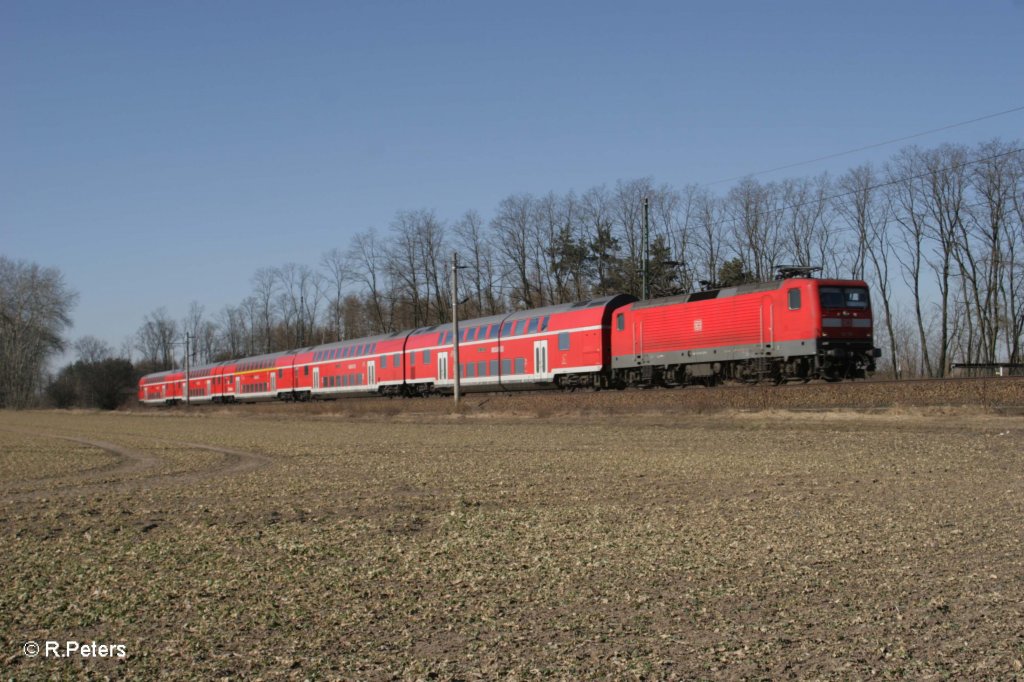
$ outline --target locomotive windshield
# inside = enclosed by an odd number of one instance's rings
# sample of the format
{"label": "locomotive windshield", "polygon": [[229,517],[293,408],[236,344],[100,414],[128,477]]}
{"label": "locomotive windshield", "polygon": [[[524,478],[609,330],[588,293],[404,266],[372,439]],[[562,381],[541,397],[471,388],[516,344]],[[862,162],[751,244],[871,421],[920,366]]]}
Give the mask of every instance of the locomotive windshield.
{"label": "locomotive windshield", "polygon": [[822,308],[853,308],[864,309],[868,308],[868,292],[866,288],[862,287],[840,287],[824,286],[820,288],[820,298]]}

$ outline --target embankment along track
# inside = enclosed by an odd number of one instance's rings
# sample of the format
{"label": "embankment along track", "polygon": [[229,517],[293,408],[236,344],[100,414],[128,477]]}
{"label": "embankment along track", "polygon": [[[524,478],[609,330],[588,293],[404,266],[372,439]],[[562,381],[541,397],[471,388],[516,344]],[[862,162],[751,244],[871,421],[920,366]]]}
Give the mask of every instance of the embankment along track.
{"label": "embankment along track", "polygon": [[[464,395],[459,412],[466,414],[496,414],[550,416],[567,414],[700,413],[722,410],[811,410],[834,409],[870,410],[955,407],[1013,414],[1024,414],[1024,377],[1004,378],[850,382],[774,385],[727,385],[710,388],[690,387],[671,389],[588,391],[567,392],[555,391],[522,392]],[[193,406],[199,410],[234,410],[311,415],[319,414],[390,415],[444,414],[454,412],[452,397],[435,396],[428,398],[404,399],[360,398],[306,403],[269,403],[237,406]]]}

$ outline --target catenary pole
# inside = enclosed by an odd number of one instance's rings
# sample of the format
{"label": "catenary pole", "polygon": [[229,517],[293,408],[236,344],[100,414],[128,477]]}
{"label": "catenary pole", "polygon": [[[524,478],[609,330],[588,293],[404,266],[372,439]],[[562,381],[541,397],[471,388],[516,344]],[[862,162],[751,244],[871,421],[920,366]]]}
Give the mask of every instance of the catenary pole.
{"label": "catenary pole", "polygon": [[453,336],[453,355],[454,403],[457,409],[460,401],[460,373],[459,342],[458,289],[458,271],[459,269],[457,252],[453,252],[452,263],[452,304]]}
{"label": "catenary pole", "polygon": [[190,339],[191,335],[190,332],[186,332],[185,347],[185,381],[184,394],[186,406],[190,406]]}
{"label": "catenary pole", "polygon": [[643,239],[642,300],[647,300],[649,297],[649,269],[650,265],[649,224],[649,198],[645,196],[643,199],[643,225],[642,223]]}

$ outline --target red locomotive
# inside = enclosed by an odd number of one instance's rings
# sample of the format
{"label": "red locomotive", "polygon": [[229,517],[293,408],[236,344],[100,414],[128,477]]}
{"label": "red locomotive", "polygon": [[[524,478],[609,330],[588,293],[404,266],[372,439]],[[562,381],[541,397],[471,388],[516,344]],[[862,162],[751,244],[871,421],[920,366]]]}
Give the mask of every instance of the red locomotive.
{"label": "red locomotive", "polygon": [[863,281],[811,279],[805,269],[800,276],[634,303],[616,312],[611,338],[611,372],[620,384],[669,385],[726,380],[781,382],[817,378],[833,381],[863,377],[874,368],[874,359],[881,354],[873,345],[871,311],[867,286]]}
{"label": "red locomotive", "polygon": [[[778,382],[817,379],[833,381],[866,377],[880,353],[873,345],[871,308],[867,285],[861,280],[814,279],[809,268],[786,268],[776,280],[643,301],[621,294],[586,301],[469,320],[459,323],[460,385],[465,391],[500,391],[551,388],[624,388],[628,386],[677,386],[693,383],[712,385],[726,380]],[[189,370],[188,389],[183,369],[146,375],[139,382],[139,401],[148,405],[182,402],[187,391],[192,402],[253,402],[263,400],[329,399],[360,395],[422,395],[453,392],[455,373],[451,325],[441,325],[201,366]]]}

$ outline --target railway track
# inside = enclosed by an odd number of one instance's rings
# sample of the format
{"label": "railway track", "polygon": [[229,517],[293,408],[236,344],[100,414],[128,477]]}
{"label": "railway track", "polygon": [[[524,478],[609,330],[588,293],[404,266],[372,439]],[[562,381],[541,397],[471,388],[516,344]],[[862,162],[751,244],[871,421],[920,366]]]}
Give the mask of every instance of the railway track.
{"label": "railway track", "polygon": [[[460,411],[469,414],[477,413],[550,415],[580,413],[683,412],[693,413],[723,409],[781,409],[799,411],[838,409],[879,410],[897,408],[940,407],[961,407],[1013,413],[1024,408],[1024,377],[900,380],[875,380],[831,383],[819,381],[778,385],[762,384],[726,384],[713,387],[691,386],[686,387],[592,391],[470,394],[463,396]],[[372,398],[343,399],[323,402],[218,406],[194,406],[190,409],[236,411],[240,414],[341,414],[353,416],[414,416],[418,414],[453,412],[451,397],[434,396],[427,398],[385,400]],[[188,409],[178,405],[175,410]]]}

